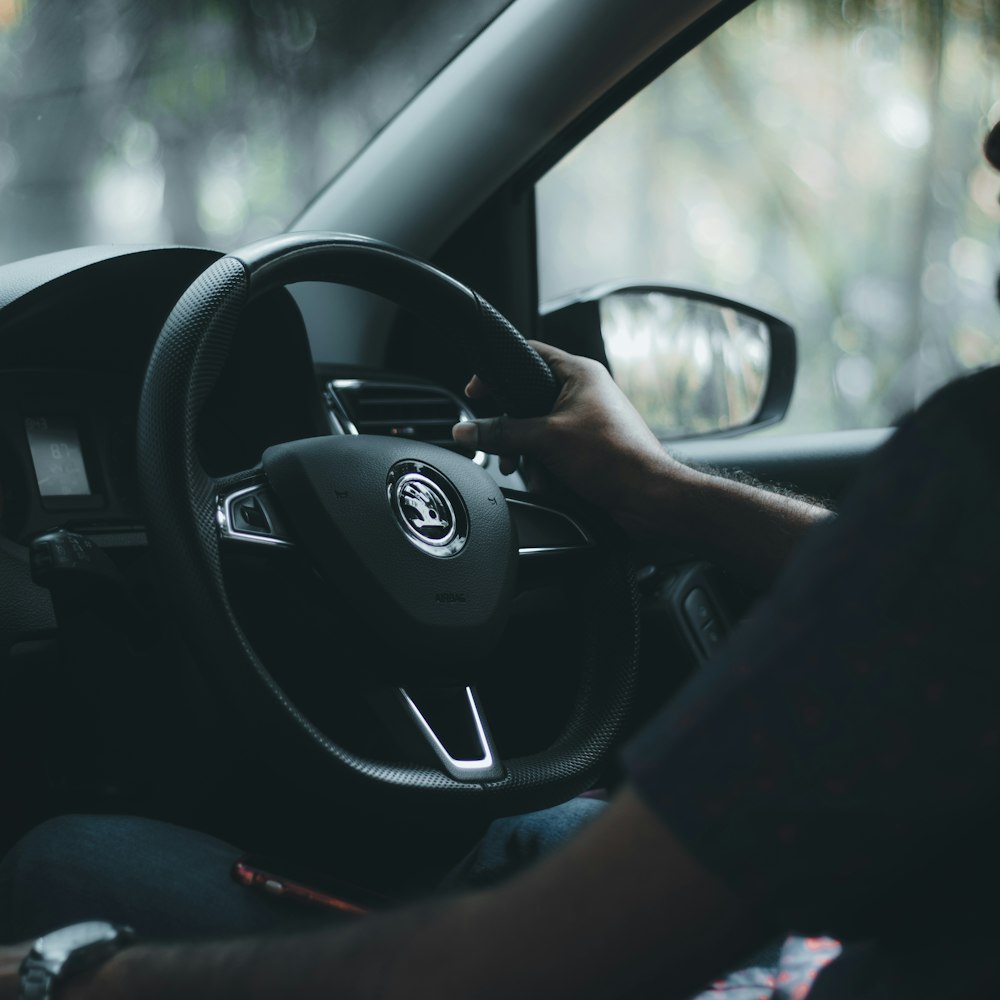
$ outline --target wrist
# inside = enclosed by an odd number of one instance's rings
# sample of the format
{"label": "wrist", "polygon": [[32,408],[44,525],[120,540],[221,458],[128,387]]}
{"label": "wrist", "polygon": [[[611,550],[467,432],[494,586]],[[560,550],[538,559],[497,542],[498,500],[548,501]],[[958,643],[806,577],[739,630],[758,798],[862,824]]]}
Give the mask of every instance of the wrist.
{"label": "wrist", "polygon": [[616,520],[634,537],[650,539],[679,539],[690,538],[689,528],[692,515],[696,513],[699,493],[704,489],[704,481],[712,478],[679,462],[664,452],[661,460],[651,460],[633,486],[626,490],[620,507],[611,511]]}
{"label": "wrist", "polygon": [[108,996],[106,989],[93,995],[88,987],[95,976],[115,959],[119,953],[134,941],[135,935],[131,928],[97,920],[74,923],[45,933],[28,946],[15,949],[21,957],[17,972],[15,994],[19,999],[50,1000],[96,995]]}

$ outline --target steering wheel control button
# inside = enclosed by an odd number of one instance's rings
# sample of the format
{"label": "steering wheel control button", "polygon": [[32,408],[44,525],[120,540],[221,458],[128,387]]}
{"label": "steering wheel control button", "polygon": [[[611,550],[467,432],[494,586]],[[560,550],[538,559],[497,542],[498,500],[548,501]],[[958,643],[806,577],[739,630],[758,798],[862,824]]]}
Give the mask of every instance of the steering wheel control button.
{"label": "steering wheel control button", "polygon": [[407,539],[418,548],[430,555],[439,558],[454,556],[463,548],[468,538],[468,518],[461,498],[453,484],[438,470],[428,465],[413,461],[402,461],[393,465],[387,476],[387,495],[392,510]]}
{"label": "steering wheel control button", "polygon": [[710,656],[725,637],[725,630],[709,596],[703,588],[697,587],[689,592],[683,602],[684,612],[703,655]]}
{"label": "steering wheel control button", "polygon": [[218,509],[218,521],[220,533],[223,538],[252,543],[256,542],[278,546],[291,544],[284,536],[284,532],[274,509],[273,499],[269,496],[264,486],[260,485],[242,489],[221,500]]}
{"label": "steering wheel control button", "polygon": [[714,615],[704,591],[699,588],[695,588],[685,597],[684,606],[690,622],[699,629],[711,623],[714,619]]}
{"label": "steering wheel control button", "polygon": [[239,501],[235,508],[237,512],[238,529],[264,534],[271,534],[271,525],[257,495],[252,495]]}

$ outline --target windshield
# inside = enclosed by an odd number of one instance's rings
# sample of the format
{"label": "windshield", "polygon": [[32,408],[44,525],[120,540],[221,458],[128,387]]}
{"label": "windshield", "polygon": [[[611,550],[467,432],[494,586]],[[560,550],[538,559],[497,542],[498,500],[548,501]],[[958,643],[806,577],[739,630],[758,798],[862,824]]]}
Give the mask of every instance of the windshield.
{"label": "windshield", "polygon": [[90,243],[175,242],[229,248],[283,230],[311,197],[511,0],[367,0],[364,4],[334,0],[110,0],[87,4],[74,0],[0,0],[0,262]]}

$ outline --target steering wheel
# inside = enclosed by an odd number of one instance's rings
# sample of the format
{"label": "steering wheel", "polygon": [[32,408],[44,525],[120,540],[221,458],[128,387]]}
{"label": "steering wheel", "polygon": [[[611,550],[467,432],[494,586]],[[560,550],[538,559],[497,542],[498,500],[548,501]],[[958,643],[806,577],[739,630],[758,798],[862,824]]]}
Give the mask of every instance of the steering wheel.
{"label": "steering wheel", "polygon": [[[553,805],[589,787],[622,734],[634,690],[637,665],[637,600],[624,546],[599,518],[583,521],[550,500],[501,488],[487,471],[460,454],[419,442],[376,436],[321,436],[268,447],[257,466],[219,479],[206,473],[196,451],[196,431],[200,413],[234,345],[243,312],[268,291],[300,280],[333,282],[375,293],[449,332],[510,414],[524,416],[549,412],[559,387],[547,365],[505,318],[476,293],[430,265],[384,243],[342,234],[298,233],[260,241],[214,262],[184,293],[165,322],[148,364],[138,416],[138,473],[154,555],[203,670],[212,675],[228,705],[238,706],[280,743],[279,758],[327,775],[363,781],[366,789],[474,806],[496,815]],[[262,554],[296,547],[357,613],[359,624],[396,650],[392,676],[379,682],[399,711],[388,716],[400,744],[417,747],[416,760],[375,760],[351,751],[310,721],[308,705],[295,705],[248,639],[230,600],[221,552],[227,546],[251,546]],[[468,650],[488,649],[498,641],[524,572],[542,564],[554,578],[591,574],[600,592],[601,615],[579,665],[579,682],[567,721],[551,745],[529,755],[504,760],[498,751],[478,696]],[[429,689],[448,693],[448,711],[470,740],[450,741],[415,692]]]}

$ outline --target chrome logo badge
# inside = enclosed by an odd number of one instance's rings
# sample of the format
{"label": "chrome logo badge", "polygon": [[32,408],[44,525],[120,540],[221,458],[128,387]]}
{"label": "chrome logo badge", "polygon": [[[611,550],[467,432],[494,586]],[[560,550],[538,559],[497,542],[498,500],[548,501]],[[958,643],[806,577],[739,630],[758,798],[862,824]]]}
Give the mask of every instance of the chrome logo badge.
{"label": "chrome logo badge", "polygon": [[401,462],[394,466],[390,472],[387,484],[390,503],[397,520],[412,543],[431,555],[442,557],[454,555],[464,546],[467,535],[467,521],[461,501],[453,485],[440,473],[430,467],[414,462]]}
{"label": "chrome logo badge", "polygon": [[396,499],[406,525],[413,534],[423,542],[432,545],[447,545],[455,535],[455,513],[445,494],[431,481],[418,473],[410,473],[400,478],[396,491]]}

